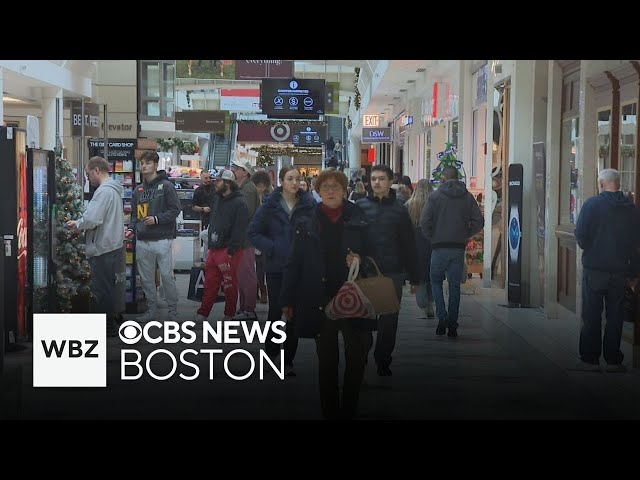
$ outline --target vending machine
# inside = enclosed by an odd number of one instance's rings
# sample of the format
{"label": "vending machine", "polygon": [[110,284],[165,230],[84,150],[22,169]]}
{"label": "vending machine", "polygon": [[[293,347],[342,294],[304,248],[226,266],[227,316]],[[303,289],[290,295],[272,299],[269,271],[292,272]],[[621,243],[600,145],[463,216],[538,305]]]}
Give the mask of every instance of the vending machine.
{"label": "vending machine", "polygon": [[26,338],[27,330],[26,306],[27,272],[27,231],[29,222],[28,213],[26,131],[11,127],[0,127],[0,165],[4,166],[0,179],[0,189],[3,199],[0,203],[0,234],[3,242],[4,270],[3,287],[6,299],[12,299],[5,302],[3,314],[5,322],[5,344],[8,351],[13,350],[18,340]]}
{"label": "vending machine", "polygon": [[52,311],[54,274],[52,264],[53,260],[52,223],[55,198],[55,160],[53,152],[36,149],[27,149],[26,131],[10,127],[0,127],[0,164],[3,168],[0,178],[0,191],[4,200],[0,203],[0,233],[3,245],[4,272],[2,282],[5,297],[4,308],[0,313],[4,318],[5,347],[8,351],[16,349],[18,342],[30,339],[32,332],[32,314]]}
{"label": "vending machine", "polygon": [[28,331],[31,331],[32,313],[47,313],[55,311],[55,265],[53,256],[55,251],[54,241],[56,237],[54,232],[55,224],[56,183],[55,178],[55,155],[53,151],[28,148],[27,153],[27,185],[30,223],[27,232],[27,241],[28,263],[27,278],[28,292],[27,315]]}

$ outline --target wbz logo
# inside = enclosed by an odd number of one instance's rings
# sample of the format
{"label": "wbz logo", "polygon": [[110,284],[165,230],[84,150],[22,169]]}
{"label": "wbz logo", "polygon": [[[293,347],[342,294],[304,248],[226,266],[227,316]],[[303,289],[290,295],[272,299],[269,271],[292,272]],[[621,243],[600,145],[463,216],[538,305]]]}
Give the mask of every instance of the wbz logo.
{"label": "wbz logo", "polygon": [[[65,346],[68,345],[67,352],[67,356],[70,358],[77,358],[83,356],[87,358],[99,358],[98,354],[92,352],[98,344],[98,340],[88,340],[83,342],[79,340],[62,340],[59,344],[56,340],[52,340],[48,346],[46,340],[42,340],[41,343],[47,358],[51,358],[52,354],[59,358],[63,357],[65,354]],[[83,343],[90,347],[83,354]]]}
{"label": "wbz logo", "polygon": [[106,387],[106,314],[34,314],[33,330],[34,334],[33,365],[33,387]]}

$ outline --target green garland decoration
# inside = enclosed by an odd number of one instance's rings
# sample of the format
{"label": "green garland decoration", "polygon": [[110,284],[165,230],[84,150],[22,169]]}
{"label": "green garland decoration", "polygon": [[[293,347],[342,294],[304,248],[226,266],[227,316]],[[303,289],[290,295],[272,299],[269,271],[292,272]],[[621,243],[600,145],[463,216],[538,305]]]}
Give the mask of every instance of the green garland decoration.
{"label": "green garland decoration", "polygon": [[360,109],[361,103],[361,94],[360,94],[358,86],[360,73],[360,68],[356,66],[355,70],[354,79],[354,88],[355,94],[354,103],[356,110],[356,111]]}
{"label": "green garland decoration", "polygon": [[353,125],[352,121],[349,115],[347,117],[347,123],[348,129],[351,129]]}
{"label": "green garland decoration", "polygon": [[256,161],[257,166],[264,168],[275,165],[275,157],[280,156],[284,156],[296,158],[301,156],[316,155],[322,155],[322,151],[320,149],[316,149],[297,147],[275,147],[268,145],[263,145],[257,148],[250,149],[258,153]]}
{"label": "green garland decoration", "polygon": [[163,152],[170,152],[174,146],[173,140],[171,139],[163,139],[157,138],[159,139],[156,139],[158,146],[158,151]]}
{"label": "green garland decoration", "polygon": [[198,143],[190,141],[185,141],[179,138],[172,139],[156,139],[158,146],[158,151],[165,152],[169,152],[175,147],[177,147],[180,154],[193,155],[199,153],[199,148]]}

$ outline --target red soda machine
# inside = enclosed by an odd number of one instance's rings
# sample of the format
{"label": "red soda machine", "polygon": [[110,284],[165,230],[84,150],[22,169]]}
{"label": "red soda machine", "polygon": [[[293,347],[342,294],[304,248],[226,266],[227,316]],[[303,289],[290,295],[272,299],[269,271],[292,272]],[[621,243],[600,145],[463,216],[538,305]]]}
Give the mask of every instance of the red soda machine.
{"label": "red soda machine", "polygon": [[18,350],[20,341],[31,340],[33,313],[52,312],[54,307],[53,228],[53,212],[55,200],[55,157],[52,151],[27,148],[26,131],[12,127],[0,127],[0,163],[3,169],[0,178],[0,191],[4,200],[0,203],[0,234],[3,246],[4,274],[1,279],[5,300],[3,309],[5,346],[6,351]]}

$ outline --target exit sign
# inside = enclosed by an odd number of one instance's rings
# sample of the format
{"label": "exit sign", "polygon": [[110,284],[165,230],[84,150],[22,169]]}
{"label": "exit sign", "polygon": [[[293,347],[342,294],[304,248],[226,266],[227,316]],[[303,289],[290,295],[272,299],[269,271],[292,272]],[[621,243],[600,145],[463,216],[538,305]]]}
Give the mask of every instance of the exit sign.
{"label": "exit sign", "polygon": [[379,127],[379,116],[377,115],[364,115],[363,118],[363,127]]}

